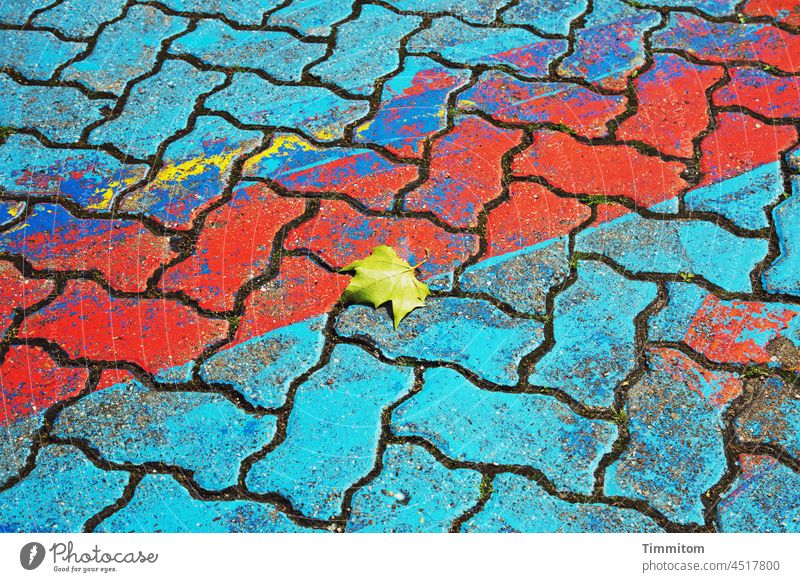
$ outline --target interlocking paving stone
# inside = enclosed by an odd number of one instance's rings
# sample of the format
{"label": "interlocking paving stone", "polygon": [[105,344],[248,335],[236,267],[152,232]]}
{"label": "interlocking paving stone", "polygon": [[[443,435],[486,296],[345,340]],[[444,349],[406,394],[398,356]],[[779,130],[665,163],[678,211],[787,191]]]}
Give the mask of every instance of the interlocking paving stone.
{"label": "interlocking paving stone", "polygon": [[[667,288],[669,295],[667,306],[648,321],[650,339],[683,342],[714,362],[748,364],[771,364],[777,361],[778,347],[772,344],[777,340],[789,349],[792,344],[800,346],[800,307],[790,304],[735,300],[721,300],[698,286],[686,283],[668,283]],[[786,367],[800,370],[800,362]]]}
{"label": "interlocking paving stone", "polygon": [[308,194],[336,192],[345,194],[374,210],[387,210],[393,207],[397,192],[418,177],[419,171],[416,166],[409,164],[396,164],[370,149],[339,147],[329,147],[321,148],[296,135],[279,133],[275,135],[267,149],[249,158],[243,168],[243,176],[266,178],[277,181],[281,186],[293,191]]}
{"label": "interlocking paving stone", "polygon": [[[46,10],[37,14],[32,21],[33,26],[51,27],[56,28],[64,34],[73,37],[88,37],[94,35],[101,24],[112,20],[120,16],[127,0],[105,0],[101,2],[94,0],[66,0],[51,6]],[[4,4],[11,4],[9,1]]]}
{"label": "interlocking paving stone", "polygon": [[800,117],[800,81],[795,77],[779,77],[755,67],[731,67],[730,72],[731,80],[713,93],[713,103],[720,106],[743,106],[750,110],[770,118],[780,119],[784,117]]}
{"label": "interlocking paving stone", "polygon": [[351,514],[346,531],[363,532],[427,533],[448,530],[454,519],[477,503],[481,481],[480,473],[466,469],[449,470],[442,465],[426,450],[418,446],[389,445],[383,456],[383,467],[380,475],[366,486],[359,489],[353,497]]}
{"label": "interlocking paving stone", "polygon": [[563,132],[545,130],[534,132],[534,143],[514,158],[511,171],[518,176],[539,176],[555,187],[576,194],[606,196],[627,196],[639,204],[648,207],[677,195],[687,184],[681,176],[686,167],[681,162],[666,162],[655,156],[647,156],[628,145],[601,145],[585,144]]}
{"label": "interlocking paving stone", "polygon": [[[158,53],[165,39],[186,30],[189,20],[168,15],[150,6],[135,5],[129,9],[125,18],[111,24],[102,31],[90,55],[70,65],[62,74],[63,79],[77,81],[96,91],[105,91],[119,95],[130,80],[151,70],[155,64]],[[189,74],[176,69],[174,76]]]}
{"label": "interlocking paving stone", "polygon": [[451,131],[432,141],[430,161],[426,180],[418,187],[405,194],[404,207],[411,211],[430,211],[453,227],[475,227],[484,206],[502,195],[504,183],[501,163],[508,151],[519,145],[523,137],[523,131],[497,128],[480,118],[471,116],[459,117]]}
{"label": "interlocking paving stone", "polygon": [[221,73],[200,71],[182,61],[167,60],[157,74],[135,84],[121,114],[92,131],[89,137],[89,142],[96,145],[111,143],[127,154],[143,158],[155,154],[158,146],[176,131],[184,127],[193,109],[196,98],[220,85],[225,78]]}
{"label": "interlocking paving stone", "polygon": [[489,71],[480,76],[476,84],[459,96],[458,107],[467,110],[478,110],[490,114],[495,120],[510,123],[549,123],[566,126],[587,137],[600,137],[607,134],[606,123],[624,112],[626,107],[626,98],[621,95],[603,95],[576,84],[544,82],[524,82],[503,72]]}
{"label": "interlocking paving stone", "polygon": [[44,8],[50,4],[52,4],[52,0],[28,0],[24,2],[3,2],[0,6],[0,23],[4,24],[21,25],[25,24],[29,17],[31,11]]}
{"label": "interlocking paving stone", "polygon": [[567,50],[567,41],[558,39],[545,39],[522,28],[513,27],[500,29],[471,26],[455,18],[447,16],[435,19],[432,26],[415,34],[408,43],[407,47],[410,52],[438,55],[452,62],[467,65],[505,66],[528,76],[542,76],[547,74],[548,66],[554,59]]}
{"label": "interlocking paving stone", "polygon": [[170,46],[170,53],[196,57],[208,65],[224,67],[258,69],[281,81],[300,81],[303,69],[306,65],[324,56],[327,46],[323,43],[302,41],[285,32],[267,31],[239,31],[228,26],[222,22],[214,20],[202,20],[196,29],[177,39]]}
{"label": "interlocking paving stone", "polygon": [[[541,470],[558,490],[590,494],[594,483],[593,473],[603,455],[610,451],[618,432],[614,424],[579,417],[569,407],[550,395],[512,393],[489,391],[477,387],[457,372],[444,368],[429,368],[425,371],[423,389],[396,409],[392,418],[392,431],[401,436],[417,436],[429,441],[446,455],[456,460],[477,463],[528,466]],[[514,441],[503,437],[510,434],[516,435]]]}
{"label": "interlocking paving stone", "polygon": [[283,0],[254,0],[244,3],[237,0],[163,0],[164,4],[171,9],[180,12],[186,12],[215,15],[220,15],[234,22],[245,25],[261,25],[265,13],[281,5]]}
{"label": "interlocking paving stone", "polygon": [[[655,284],[628,280],[601,263],[585,261],[578,265],[578,280],[556,298],[553,323],[555,346],[536,363],[529,383],[560,389],[589,405],[610,406],[613,401],[615,388],[636,366],[634,318],[656,298],[657,290]],[[614,301],[615,297],[625,297],[624,303]]]}
{"label": "interlocking paving stone", "polygon": [[741,380],[733,374],[705,369],[680,352],[667,349],[651,349],[648,354],[650,369],[628,392],[627,412],[629,419],[630,442],[620,458],[607,469],[605,483],[607,494],[644,499],[670,519],[683,523],[703,523],[705,510],[702,501],[703,495],[721,478],[726,468],[722,431],[722,413],[727,402],[741,391]]}
{"label": "interlocking paving stone", "polygon": [[[333,0],[163,0],[153,3],[88,0],[0,2],[0,170],[0,431],[0,530],[279,531],[798,531],[794,499],[799,451],[794,375],[800,368],[800,289],[793,231],[800,176],[797,118],[798,0],[613,0],[345,1]],[[384,243],[393,246],[434,293],[394,331],[389,308],[337,305],[353,274],[336,271]],[[91,437],[75,450],[53,443],[77,430]]]}
{"label": "interlocking paving stone", "polygon": [[581,232],[576,239],[576,251],[602,253],[633,273],[686,273],[702,276],[713,284],[731,292],[751,290],[750,273],[767,254],[768,242],[763,239],[738,237],[710,222],[702,221],[667,220],[646,219],[636,214],[629,214],[618,219]]}
{"label": "interlocking paving stone", "polygon": [[425,249],[429,249],[429,256],[419,270],[423,278],[450,272],[477,251],[477,239],[474,235],[449,233],[425,220],[414,218],[375,217],[361,214],[345,202],[332,200],[323,202],[320,211],[315,218],[290,232],[285,243],[287,249],[306,248],[313,251],[334,267],[341,268],[369,254],[377,245],[389,245],[410,264],[421,264],[425,258]]}
{"label": "interlocking paving stone", "polygon": [[221,197],[235,163],[241,157],[257,148],[263,136],[260,132],[239,129],[219,117],[200,116],[192,132],[169,145],[162,156],[164,164],[151,182],[126,196],[121,209],[131,212],[141,213],[171,228],[188,229],[201,211]]}
{"label": "interlocking paving stone", "polygon": [[635,114],[621,123],[617,132],[618,138],[625,140],[639,140],[654,147],[665,154],[689,158],[693,156],[694,150],[693,140],[709,125],[709,116],[705,92],[723,77],[723,69],[719,67],[704,67],[690,63],[673,54],[655,54],[653,67],[635,79],[634,84],[638,104]]}
{"label": "interlocking paving stone", "polygon": [[327,89],[318,87],[275,85],[252,73],[236,73],[230,86],[206,99],[206,106],[212,110],[227,112],[244,124],[283,127],[294,127],[321,141],[329,141],[342,137],[344,126],[359,119],[369,112],[368,101],[344,99]]}
{"label": "interlocking paving stone", "polygon": [[[196,392],[166,392],[154,391],[135,381],[129,381],[86,396],[63,410],[54,424],[53,431],[64,438],[85,438],[104,460],[116,463],[162,463],[183,468],[190,472],[198,485],[207,489],[219,490],[236,484],[240,462],[269,442],[275,432],[276,418],[270,415],[259,416],[249,415],[219,394]],[[117,416],[125,419],[124,424],[118,421]]]}
{"label": "interlocking paving stone", "polygon": [[466,291],[478,293],[486,293],[510,305],[518,311],[532,315],[537,314],[543,315],[546,310],[546,296],[551,287],[563,282],[569,274],[567,243],[563,236],[526,249],[509,253],[483,261],[464,270],[460,278],[461,288]]}
{"label": "interlocking paving stone", "polygon": [[74,216],[61,206],[49,203],[36,205],[24,221],[0,234],[0,251],[22,256],[36,268],[60,271],[98,271],[113,288],[123,291],[142,291],[146,288],[147,280],[158,266],[172,258],[174,254],[169,248],[169,239],[152,234],[137,221],[108,219],[82,219]]}
{"label": "interlocking paving stone", "polygon": [[[0,485],[15,477],[24,466],[33,445],[34,437],[42,424],[44,411],[54,404],[77,395],[86,387],[89,372],[83,368],[63,368],[39,347],[11,346],[0,365],[0,434],[4,437],[0,445]],[[0,515],[2,510],[0,502]]]}
{"label": "interlocking paving stone", "polygon": [[450,95],[469,80],[469,71],[446,67],[427,57],[406,57],[402,70],[385,82],[381,92],[381,103],[378,111],[374,117],[354,130],[354,141],[362,143],[380,144],[396,155],[418,158],[422,157],[424,140],[445,128],[447,119],[447,102]]}
{"label": "interlocking paving stone", "polygon": [[204,362],[200,369],[200,375],[208,383],[219,383],[229,385],[238,391],[253,405],[276,409],[283,405],[291,383],[320,359],[324,342],[323,329],[326,320],[322,317],[316,317],[289,325],[224,349],[214,355]]}
{"label": "interlocking paving stone", "polygon": [[398,51],[401,40],[420,25],[422,19],[415,16],[402,16],[380,6],[366,5],[361,8],[360,18],[340,25],[337,30],[336,46],[332,54],[324,61],[313,66],[309,71],[324,81],[331,83],[353,93],[364,95],[372,95],[375,82],[378,78],[395,70],[400,62]]}
{"label": "interlocking paving stone", "polygon": [[654,533],[662,531],[655,522],[634,510],[596,503],[572,503],[561,500],[547,493],[533,480],[509,473],[501,473],[494,478],[492,495],[485,507],[463,525],[462,531],[474,533],[514,533],[524,532],[557,533],[561,532],[572,533],[592,532],[597,533],[620,533],[625,532]]}
{"label": "interlocking paving stone", "polygon": [[[745,395],[751,398],[747,407],[734,422],[738,438],[745,441],[776,444],[781,446],[795,458],[800,457],[800,401],[797,388],[776,375],[765,379],[749,379],[745,385]],[[794,353],[798,352],[796,347]]]}
{"label": "interlocking paving stone", "polygon": [[13,321],[16,310],[23,310],[31,308],[38,302],[46,298],[55,288],[53,281],[47,280],[25,278],[12,263],[5,261],[0,261],[0,338],[4,334]]}
{"label": "interlocking paving stone", "polygon": [[400,10],[439,13],[449,13],[454,14],[468,21],[479,23],[487,23],[494,19],[497,10],[505,4],[504,0],[477,0],[467,3],[456,0],[387,0],[388,3]]}
{"label": "interlocking paving stone", "polygon": [[281,7],[269,16],[268,24],[276,26],[287,26],[307,35],[314,35],[329,36],[332,31],[332,25],[349,16],[352,10],[352,4],[338,0],[295,0],[289,4]]}
{"label": "interlocking paving stone", "polygon": [[226,320],[202,318],[194,309],[176,300],[121,297],[112,297],[95,282],[70,280],[56,300],[27,318],[19,333],[20,338],[41,338],[55,341],[73,357],[83,357],[100,360],[132,362],[151,372],[182,365],[200,355],[206,346],[225,337],[228,325]]}
{"label": "interlocking paving stone", "polygon": [[100,99],[91,100],[77,89],[70,87],[52,87],[19,85],[5,73],[0,73],[0,126],[7,126],[17,128],[33,128],[39,131],[49,139],[59,142],[73,142],[79,140],[85,126],[104,118],[103,109],[114,105],[114,100]]}
{"label": "interlocking paving stone", "polygon": [[800,526],[800,509],[796,501],[796,493],[800,480],[797,473],[770,456],[742,455],[739,460],[743,469],[719,503],[718,520],[721,532],[796,532]]}
{"label": "interlocking paving stone", "polygon": [[306,207],[303,200],[280,197],[265,184],[256,182],[240,182],[234,190],[230,201],[207,215],[204,227],[195,244],[195,252],[191,257],[166,269],[158,286],[165,291],[181,291],[195,300],[201,307],[211,310],[221,311],[233,309],[235,295],[247,281],[267,271],[274,253],[275,239],[281,227],[287,222],[300,216]]}
{"label": "interlocking paving stone", "polygon": [[34,137],[17,133],[9,137],[0,148],[0,186],[7,195],[24,197],[29,200],[41,197],[61,197],[70,200],[87,209],[108,209],[119,193],[134,185],[146,176],[149,167],[141,164],[124,164],[105,152],[95,149],[55,149],[45,147]]}
{"label": "interlocking paving stone", "polygon": [[246,478],[246,485],[251,491],[265,493],[275,491],[285,495],[304,515],[326,519],[338,514],[345,491],[370,471],[375,462],[374,456],[382,428],[381,415],[386,408],[406,394],[412,388],[413,376],[411,368],[390,366],[377,360],[359,347],[337,344],[330,356],[330,362],[300,386],[294,398],[294,405],[288,421],[285,440],[252,466]]}
{"label": "interlocking paving stone", "polygon": [[652,35],[652,48],[680,49],[692,56],[714,62],[747,61],[772,66],[786,73],[798,72],[800,65],[793,57],[800,48],[800,36],[792,34],[769,24],[757,23],[749,23],[711,22],[691,13],[671,13],[668,17],[667,26]]}
{"label": "interlocking paving stone", "polygon": [[797,265],[800,260],[800,249],[797,245],[798,240],[796,231],[800,214],[800,177],[794,176],[792,180],[792,195],[772,210],[780,248],[780,254],[764,273],[763,277],[765,289],[769,292],[782,292],[800,296],[800,270]]}
{"label": "interlocking paving stone", "polygon": [[317,531],[296,525],[272,504],[241,500],[217,501],[207,501],[196,499],[170,475],[147,475],[137,486],[132,499],[124,507],[101,522],[94,532],[188,533],[269,533],[273,532],[296,533]]}
{"label": "interlocking paving stone", "polygon": [[625,89],[627,79],[636,69],[644,64],[645,58],[643,35],[660,23],[660,16],[656,11],[636,8],[621,0],[595,0],[590,14],[585,17],[585,26],[575,32],[575,50],[559,64],[558,71],[561,75],[578,77],[609,90],[621,91]]}
{"label": "interlocking paving stone", "polygon": [[50,532],[72,533],[80,531],[87,520],[120,497],[128,481],[128,473],[121,471],[104,471],[95,466],[76,448],[69,446],[48,446],[39,452],[36,466],[31,474],[17,485],[0,493],[0,532],[19,533]]}
{"label": "interlocking paving stone", "polygon": [[423,360],[452,362],[489,381],[505,385],[514,385],[518,379],[517,368],[521,359],[536,348],[543,340],[543,325],[535,320],[511,318],[487,302],[481,300],[453,298],[427,299],[425,308],[412,312],[403,321],[403,326],[395,330],[383,310],[376,310],[363,306],[351,306],[338,317],[336,331],[343,336],[364,339],[377,346],[384,355],[391,358],[411,357]]}
{"label": "interlocking paving stone", "polygon": [[502,21],[509,23],[530,25],[545,33],[567,35],[570,30],[570,23],[587,9],[588,0],[521,0],[502,11]]}
{"label": "interlocking paving stone", "polygon": [[84,43],[62,41],[48,31],[0,30],[0,46],[2,50],[0,54],[0,67],[4,70],[14,70],[28,79],[37,80],[47,80],[51,77],[58,67],[73,58],[87,47]]}

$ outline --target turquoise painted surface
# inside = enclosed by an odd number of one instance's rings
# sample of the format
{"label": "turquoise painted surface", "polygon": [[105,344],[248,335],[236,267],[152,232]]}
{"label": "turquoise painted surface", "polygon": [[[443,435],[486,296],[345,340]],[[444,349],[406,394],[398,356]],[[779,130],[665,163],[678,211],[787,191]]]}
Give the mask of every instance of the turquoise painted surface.
{"label": "turquoise painted surface", "polygon": [[150,533],[301,533],[315,530],[298,526],[272,504],[244,500],[210,501],[196,499],[170,475],[146,475],[137,486],[130,502],[99,524],[95,532],[127,533],[131,532]]}
{"label": "turquoise painted surface", "polygon": [[386,357],[395,358],[406,356],[428,361],[445,361],[459,364],[488,381],[511,386],[518,380],[517,368],[522,358],[536,348],[543,339],[543,325],[536,320],[511,318],[487,302],[479,300],[452,298],[427,299],[425,308],[413,311],[403,321],[403,325],[396,330],[384,311],[358,305],[349,307],[338,317],[335,330],[342,336],[364,339],[375,345]]}
{"label": "turquoise painted surface", "polygon": [[202,364],[199,375],[207,382],[227,384],[237,390],[253,405],[274,408],[283,406],[291,382],[319,360],[324,342],[323,329],[327,318],[318,317],[278,329],[217,353]]}
{"label": "turquoise painted surface", "polygon": [[326,366],[313,374],[298,388],[289,417],[285,438],[263,458],[254,463],[246,477],[246,485],[252,491],[262,493],[276,492],[287,497],[295,508],[308,516],[327,520],[339,513],[345,492],[368,473],[375,463],[375,453],[382,430],[382,415],[384,410],[411,390],[413,379],[411,368],[390,366],[379,361],[360,348],[348,345],[336,345]]}
{"label": "turquoise painted surface", "polygon": [[[87,439],[103,458],[114,463],[161,463],[182,467],[191,472],[198,485],[207,489],[219,490],[236,484],[241,461],[269,442],[275,432],[276,422],[274,417],[249,415],[219,394],[194,392],[160,392],[149,389],[136,381],[117,385],[89,395],[63,410],[54,425],[53,432],[65,438],[76,437]],[[125,419],[124,423],[117,422],[115,415]]]}
{"label": "turquoise painted surface", "polygon": [[[630,281],[603,264],[592,261],[580,261],[578,268],[578,280],[556,297],[553,324],[555,346],[536,363],[529,380],[531,384],[560,389],[588,405],[608,406],[613,403],[615,387],[633,370],[636,363],[634,318],[656,298],[657,290],[655,283]],[[619,297],[626,297],[622,304],[615,299]]]}
{"label": "turquoise painted surface", "polygon": [[780,254],[763,274],[764,287],[768,292],[777,293],[788,293],[796,295],[800,294],[800,233],[798,229],[800,222],[800,176],[792,176],[792,195],[773,210],[774,221],[778,239]]}
{"label": "turquoise painted surface", "polygon": [[361,532],[426,533],[448,531],[453,521],[477,503],[482,478],[480,473],[467,469],[447,469],[422,447],[411,445],[389,445],[383,456],[383,469],[375,479],[355,493],[351,505],[352,510],[346,529],[351,532]]}
{"label": "turquoise painted surface", "polygon": [[569,503],[545,492],[535,481],[523,476],[502,472],[494,478],[492,496],[482,510],[464,524],[462,531],[472,533],[622,533],[630,532],[653,533],[662,531],[653,520],[632,509],[619,508],[599,503]]}
{"label": "turquoise painted surface", "polygon": [[542,471],[558,490],[590,494],[594,483],[593,473],[603,455],[609,451],[617,435],[616,427],[609,423],[587,419],[577,415],[566,405],[550,395],[497,392],[479,388],[457,372],[444,368],[430,368],[425,371],[423,389],[399,407],[392,416],[392,431],[401,436],[417,436],[429,441],[446,455],[456,460],[478,463],[528,466]]}
{"label": "turquoise painted surface", "polygon": [[44,81],[50,79],[58,67],[73,58],[87,47],[85,43],[62,41],[50,32],[39,31],[0,30],[0,69],[13,69],[28,79]]}
{"label": "turquoise painted surface", "polygon": [[12,533],[59,532],[79,532],[86,521],[99,511],[119,498],[128,482],[128,473],[121,471],[105,471],[96,467],[76,448],[69,446],[48,446],[39,451],[36,466],[31,474],[15,487],[0,492],[0,532]]}
{"label": "turquoise painted surface", "polygon": [[530,25],[545,33],[565,35],[569,34],[571,21],[585,11],[588,5],[587,0],[522,0],[502,12],[503,21],[508,23]]}

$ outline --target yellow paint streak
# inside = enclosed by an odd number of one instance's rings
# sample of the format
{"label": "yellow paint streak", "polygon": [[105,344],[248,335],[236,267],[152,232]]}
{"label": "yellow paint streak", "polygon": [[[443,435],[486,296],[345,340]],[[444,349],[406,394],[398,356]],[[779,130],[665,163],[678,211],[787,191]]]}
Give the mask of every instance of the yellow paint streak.
{"label": "yellow paint streak", "polygon": [[296,150],[309,151],[317,149],[312,144],[299,136],[290,134],[284,135],[276,135],[267,149],[251,157],[244,165],[243,172],[247,174],[255,170],[261,161],[268,158],[285,156],[287,151]]}

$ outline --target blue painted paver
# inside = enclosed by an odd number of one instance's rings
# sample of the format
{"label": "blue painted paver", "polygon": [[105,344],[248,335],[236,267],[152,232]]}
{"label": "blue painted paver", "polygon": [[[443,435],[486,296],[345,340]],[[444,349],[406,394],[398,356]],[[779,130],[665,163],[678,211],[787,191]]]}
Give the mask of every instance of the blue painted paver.
{"label": "blue painted paver", "polygon": [[245,67],[261,70],[280,81],[300,81],[304,67],[313,61],[317,60],[325,54],[327,46],[320,42],[304,42],[285,32],[267,31],[242,31],[236,30],[219,21],[213,20],[202,20],[196,29],[174,41],[169,47],[172,54],[194,56],[209,65],[224,67]]}
{"label": "blue painted paver", "polygon": [[773,376],[763,380],[751,379],[748,385],[752,394],[748,407],[734,421],[737,437],[743,441],[774,444],[780,446],[796,459],[800,457],[800,401],[797,388],[787,383],[779,376]]}
{"label": "blue painted paver", "polygon": [[686,209],[692,211],[706,211],[715,212],[727,218],[740,227],[753,230],[769,227],[765,210],[779,199],[784,189],[779,162],[773,162],[730,179],[688,191],[684,198]]}
{"label": "blue painted paver", "polygon": [[522,0],[501,13],[504,22],[515,24],[531,25],[538,30],[548,34],[569,35],[571,22],[586,10],[588,4],[588,0]]}
{"label": "blue painted paver", "polygon": [[15,70],[27,79],[44,81],[50,79],[58,67],[76,56],[86,48],[86,44],[78,42],[66,42],[59,39],[50,32],[41,31],[0,30],[0,68]]}
{"label": "blue painted paver", "polygon": [[375,479],[356,492],[351,503],[351,513],[346,530],[352,532],[363,532],[426,533],[448,531],[453,521],[477,503],[482,478],[480,473],[467,469],[448,470],[422,447],[411,445],[389,445],[383,456],[383,470]]}
{"label": "blue painted paver", "polygon": [[100,523],[94,532],[184,533],[297,533],[319,531],[298,526],[272,504],[241,500],[207,501],[196,499],[170,475],[146,475],[136,488],[132,498],[125,506]]}
{"label": "blue painted paver", "polygon": [[584,27],[575,32],[575,51],[560,63],[558,73],[564,76],[577,76],[607,89],[624,90],[628,76],[645,62],[643,34],[659,24],[661,17],[656,11],[636,8],[621,0],[595,0],[592,12],[586,17]]}
{"label": "blue painted paver", "polygon": [[763,280],[765,290],[772,293],[787,293],[800,296],[800,248],[798,234],[798,226],[800,222],[800,176],[792,176],[792,194],[788,199],[780,203],[773,211],[774,220],[779,246],[780,254],[770,266],[764,271]]}
{"label": "blue painted paver", "polygon": [[422,154],[423,140],[445,128],[447,119],[447,102],[450,95],[468,81],[470,76],[468,71],[446,67],[427,57],[407,57],[404,62],[403,69],[385,83],[381,93],[381,103],[375,116],[354,131],[354,141],[379,144],[398,154],[419,158]]}
{"label": "blue painted paver", "polygon": [[492,495],[482,510],[464,524],[462,531],[472,533],[621,533],[629,532],[654,533],[662,531],[654,521],[635,510],[596,503],[571,503],[548,494],[535,481],[523,476],[502,472],[494,478]]}
{"label": "blue painted paver", "polygon": [[714,397],[727,389],[727,384],[737,381],[731,373],[705,370],[678,352],[667,349],[649,354],[649,368],[644,377],[629,389],[627,409],[629,420],[630,442],[620,458],[607,469],[605,483],[607,495],[643,499],[669,519],[682,523],[704,523],[703,495],[724,475],[727,467],[723,441],[723,407],[715,404]]}
{"label": "blue painted paver", "polygon": [[472,22],[485,24],[493,20],[498,9],[506,4],[505,0],[474,0],[470,2],[463,2],[459,0],[388,0],[388,3],[400,10],[407,11],[441,13],[453,14]]}
{"label": "blue painted paver", "polygon": [[[68,0],[59,3],[38,14],[32,21],[33,26],[50,27],[56,28],[64,34],[71,37],[88,37],[94,35],[101,24],[113,20],[120,16],[127,0],[104,0],[100,3],[96,0]],[[11,1],[4,4],[11,4]]]}
{"label": "blue painted paver", "polygon": [[124,164],[107,153],[94,149],[56,149],[44,147],[35,137],[21,134],[9,136],[4,145],[0,146],[0,186],[8,194],[33,199],[41,197],[58,196],[70,200],[87,209],[108,209],[121,191],[134,185],[145,177],[149,167],[141,164]]}
{"label": "blue painted paver", "polygon": [[671,282],[666,285],[668,295],[667,304],[660,310],[648,319],[648,339],[656,341],[683,341],[690,328],[694,316],[700,309],[709,292],[697,285],[689,283]]}
{"label": "blue painted paver", "polygon": [[657,297],[657,289],[654,283],[628,280],[605,265],[592,261],[581,261],[578,267],[578,280],[556,297],[553,324],[555,346],[536,363],[529,380],[531,384],[560,389],[588,405],[608,406],[613,403],[615,387],[632,372],[636,363],[634,318]]}
{"label": "blue painted paver", "polygon": [[673,273],[684,272],[703,276],[710,282],[728,291],[751,292],[750,273],[767,254],[768,240],[738,237],[708,221],[664,220],[647,219],[635,214],[629,214],[617,220],[588,229],[577,234],[576,251],[601,253],[615,261],[624,268],[635,273]]}
{"label": "blue painted paver", "polygon": [[382,430],[382,414],[386,408],[409,392],[413,383],[412,368],[390,366],[379,361],[360,348],[348,345],[337,345],[330,356],[330,362],[298,388],[286,430],[286,438],[264,457],[253,465],[246,477],[246,484],[249,490],[259,493],[277,492],[287,497],[295,508],[308,517],[328,519],[339,513],[345,491],[368,473],[375,463],[375,453]]}
{"label": "blue painted paver", "polygon": [[[159,462],[182,467],[192,472],[197,485],[207,489],[219,490],[236,484],[241,461],[270,441],[276,428],[275,416],[250,416],[219,394],[194,392],[161,392],[150,390],[137,381],[115,385],[85,397],[62,411],[53,427],[53,432],[65,438],[76,437],[87,439],[103,458],[114,463],[136,463]],[[117,422],[116,417],[125,418],[125,423]]]}
{"label": "blue painted paver", "polygon": [[247,124],[266,126],[294,127],[322,141],[328,141],[342,137],[344,126],[366,115],[369,110],[368,102],[360,100],[348,100],[340,97],[327,89],[307,86],[281,86],[275,85],[251,73],[236,73],[230,86],[206,99],[206,105],[209,109],[228,112],[241,122]]}
{"label": "blue painted paver", "polygon": [[[185,30],[190,23],[185,19],[169,15],[149,6],[136,5],[130,8],[126,17],[104,29],[90,55],[72,64],[62,74],[62,79],[76,81],[96,91],[110,92],[119,95],[130,80],[149,71],[154,67],[158,53],[164,40]],[[176,76],[182,72],[176,71]]]}
{"label": "blue painted paver", "polygon": [[406,48],[413,53],[428,53],[438,55],[450,61],[466,65],[487,65],[492,66],[503,65],[528,76],[543,76],[547,74],[549,64],[558,56],[567,50],[567,41],[558,39],[545,39],[534,34],[525,29],[513,27],[504,29],[475,27],[452,17],[436,18],[431,26],[412,36]]}
{"label": "blue painted paver", "polygon": [[45,532],[76,533],[81,531],[85,522],[99,511],[119,498],[128,482],[128,473],[121,471],[104,471],[94,466],[79,449],[69,446],[50,446],[42,449],[38,454],[36,467],[27,478],[15,486],[0,493],[0,532],[15,532],[24,533]]}
{"label": "blue painted paver", "polygon": [[401,436],[418,436],[429,441],[446,455],[456,460],[480,463],[530,466],[541,471],[561,491],[590,494],[594,484],[594,471],[603,455],[610,451],[618,432],[614,424],[582,417],[551,395],[497,392],[478,388],[457,372],[446,368],[430,368],[425,371],[423,389],[401,405],[393,414],[391,426],[394,433]]}
{"label": "blue painted paver", "polygon": [[486,293],[511,306],[518,311],[532,315],[537,314],[543,315],[546,310],[545,302],[547,294],[551,287],[564,281],[569,273],[566,237],[559,237],[522,250],[494,257],[471,266],[464,270],[460,277],[461,288],[465,291],[479,293]]}
{"label": "blue painted paver", "polygon": [[238,129],[221,118],[213,116],[200,116],[191,132],[169,145],[162,155],[163,165],[152,181],[126,196],[122,208],[127,211],[144,214],[167,226],[187,230],[198,213],[222,196],[234,163],[240,157],[250,153],[258,147],[263,136],[260,132]]}
{"label": "blue painted paver", "polygon": [[0,23],[4,24],[19,25],[25,24],[28,19],[31,12],[45,7],[52,3],[52,0],[26,0],[25,2],[8,0],[0,3]]}
{"label": "blue painted paver", "polygon": [[163,0],[164,4],[173,10],[180,12],[188,12],[204,14],[219,15],[239,24],[246,25],[259,25],[267,12],[283,4],[283,0],[250,0],[246,3],[239,0]]}
{"label": "blue painted paver", "polygon": [[695,8],[712,16],[719,17],[729,16],[735,13],[737,5],[740,4],[737,0],[649,0],[645,3],[649,5],[670,8]]}
{"label": "blue painted paver", "polygon": [[98,99],[91,100],[77,89],[70,87],[23,86],[18,84],[10,77],[4,73],[0,73],[0,126],[19,128],[34,128],[42,132],[45,136],[53,141],[66,143],[78,141],[85,127],[103,118],[101,110],[105,107],[113,107],[114,100]]}
{"label": "blue painted paver", "polygon": [[243,395],[252,405],[275,408],[283,405],[291,382],[319,360],[324,342],[323,330],[326,318],[316,317],[271,332],[219,352],[204,362],[200,370],[201,377],[207,382],[228,384]]}
{"label": "blue painted paver", "polygon": [[403,320],[403,324],[396,331],[384,310],[376,310],[366,306],[351,306],[340,315],[336,324],[336,331],[343,336],[364,339],[375,345],[385,355],[390,358],[411,357],[428,361],[444,361],[456,363],[488,381],[511,386],[518,380],[517,368],[522,358],[536,348],[543,341],[543,326],[539,321],[512,318],[485,301],[454,298],[428,298],[425,307],[412,312]]}
{"label": "blue painted paver", "polygon": [[275,26],[288,26],[305,35],[329,36],[332,31],[332,25],[346,18],[351,14],[352,8],[351,3],[340,0],[295,0],[288,5],[284,6],[272,13],[269,17],[268,24]]}
{"label": "blue painted paver", "polygon": [[185,126],[198,97],[220,85],[224,79],[224,75],[217,72],[202,72],[183,61],[167,60],[157,74],[143,80],[135,85],[120,116],[92,130],[88,142],[95,144],[111,143],[127,154],[142,158],[153,155],[161,143],[177,131]]}
{"label": "blue painted paver", "polygon": [[717,520],[721,531],[734,533],[773,532],[797,532],[800,527],[800,507],[797,503],[797,491],[800,486],[800,475],[770,456],[741,455],[742,471],[737,477],[719,503]]}
{"label": "blue painted paver", "polygon": [[373,94],[375,81],[381,76],[389,74],[397,68],[400,61],[398,52],[401,40],[420,25],[423,19],[413,16],[402,16],[380,6],[372,5],[364,5],[358,20],[344,23],[337,29],[336,45],[332,53],[325,61],[314,66],[309,71],[324,81],[338,86],[348,91],[361,95]]}

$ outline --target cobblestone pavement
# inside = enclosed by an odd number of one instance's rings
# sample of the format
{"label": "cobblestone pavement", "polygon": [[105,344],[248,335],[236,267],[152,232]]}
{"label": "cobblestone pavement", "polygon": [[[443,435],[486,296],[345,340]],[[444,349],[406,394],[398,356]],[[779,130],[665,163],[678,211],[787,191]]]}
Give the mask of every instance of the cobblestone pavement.
{"label": "cobblestone pavement", "polygon": [[[796,0],[263,0],[0,0],[0,388],[0,531],[800,531],[800,140],[800,2]],[[419,275],[433,290],[427,306],[410,314],[395,332],[388,311],[336,303],[349,278],[336,270],[387,243],[413,264],[430,254]]]}

